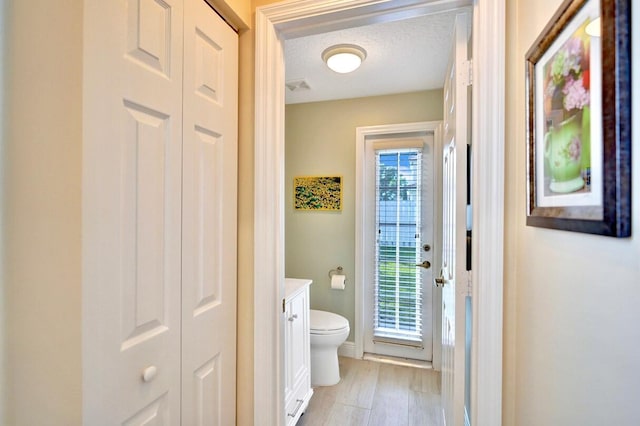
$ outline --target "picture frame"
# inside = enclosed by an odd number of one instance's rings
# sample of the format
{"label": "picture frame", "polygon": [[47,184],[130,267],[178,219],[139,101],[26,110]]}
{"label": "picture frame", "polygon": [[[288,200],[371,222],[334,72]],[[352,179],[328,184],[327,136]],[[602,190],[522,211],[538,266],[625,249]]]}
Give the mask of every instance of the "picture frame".
{"label": "picture frame", "polygon": [[631,236],[631,77],[630,0],[565,0],[526,54],[527,186],[528,195],[526,225],[531,226],[617,237]]}
{"label": "picture frame", "polygon": [[333,176],[302,176],[294,177],[293,198],[294,210],[299,211],[342,211],[342,190],[343,180],[342,176],[335,175]]}

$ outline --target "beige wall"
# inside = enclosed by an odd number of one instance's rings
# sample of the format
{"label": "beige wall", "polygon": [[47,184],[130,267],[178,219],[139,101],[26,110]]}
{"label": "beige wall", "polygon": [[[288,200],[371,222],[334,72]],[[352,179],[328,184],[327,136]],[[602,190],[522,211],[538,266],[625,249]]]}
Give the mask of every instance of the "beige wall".
{"label": "beige wall", "polygon": [[[504,424],[516,426],[539,425],[626,425],[638,423],[638,397],[640,393],[640,371],[637,367],[640,337],[640,309],[640,242],[638,220],[640,209],[640,184],[633,187],[634,236],[625,240],[530,227],[525,226],[525,170],[524,55],[562,0],[514,0],[508,2],[507,39],[506,217],[505,260]],[[640,146],[640,91],[634,89],[633,146]],[[640,84],[640,33],[634,31],[634,74],[635,88]],[[640,182],[640,149],[633,149],[633,182]],[[640,22],[640,10],[634,8],[635,22]]]}
{"label": "beige wall", "polygon": [[250,0],[206,0],[228,21],[234,25],[237,28],[244,30],[248,29],[251,25],[252,5]]}
{"label": "beige wall", "polygon": [[[443,98],[442,90],[334,101],[287,105],[285,112],[285,267],[287,277],[311,278],[314,282],[310,289],[310,308],[331,311],[345,316],[351,324],[351,332],[348,340],[353,342],[355,327],[355,289],[354,282],[355,260],[355,129],[359,126],[365,126],[441,120],[443,115]],[[292,197],[293,177],[305,175],[343,175],[343,209],[339,212],[308,212],[294,211]],[[348,281],[344,291],[330,290],[328,271],[342,265]]]}
{"label": "beige wall", "polygon": [[9,2],[4,29],[6,39],[5,100],[7,106],[3,134],[3,226],[4,230],[3,283],[5,296],[6,358],[5,388],[7,398],[5,424],[16,425],[57,424],[61,425],[80,424],[81,404],[81,282],[80,187],[81,183],[82,79],[82,0],[45,1],[38,0],[33,2]]}
{"label": "beige wall", "polygon": [[254,347],[253,342],[254,302],[253,269],[254,195],[254,48],[254,33],[252,29],[241,33],[239,40],[239,107],[238,186],[238,271],[237,314],[238,318],[237,329],[237,425],[242,426],[252,426],[254,421],[253,404],[253,375]]}

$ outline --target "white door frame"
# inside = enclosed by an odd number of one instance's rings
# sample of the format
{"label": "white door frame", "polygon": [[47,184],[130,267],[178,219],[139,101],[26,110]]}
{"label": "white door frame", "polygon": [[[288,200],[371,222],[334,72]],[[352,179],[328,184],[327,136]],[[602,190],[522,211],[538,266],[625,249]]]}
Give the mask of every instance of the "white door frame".
{"label": "white door frame", "polygon": [[[283,395],[283,326],[281,305],[284,289],[284,60],[283,48],[284,39],[379,21],[382,16],[390,20],[463,6],[469,2],[457,0],[294,0],[256,8],[255,85],[254,305],[254,419],[256,424],[284,424]],[[474,207],[472,255],[475,263],[472,278],[474,282],[472,384],[472,424],[479,426],[501,424],[502,378],[502,342],[504,151],[505,0],[473,0],[473,66],[474,72],[472,134],[474,146],[472,186],[483,190],[474,190],[472,202]]]}
{"label": "white door frame", "polygon": [[[401,135],[421,133],[434,135],[433,148],[434,146],[433,159],[434,175],[433,188],[441,188],[440,173],[441,166],[439,154],[442,148],[441,133],[442,121],[436,121],[398,124],[360,127],[356,128],[356,167],[355,238],[355,271],[354,275],[355,287],[355,358],[362,358],[364,352],[365,328],[365,296],[364,281],[366,265],[364,261],[367,248],[366,241],[367,236],[364,227],[366,211],[366,164],[367,138],[388,135]],[[433,318],[432,344],[433,348],[432,361],[434,368],[439,370],[441,355],[440,334],[440,315],[441,293],[434,290],[432,304],[430,311]],[[434,208],[434,216],[432,249],[433,253],[437,253],[440,246],[438,224],[441,220],[441,209]],[[433,272],[440,269],[439,260],[434,257],[432,263]],[[440,198],[436,192],[433,199],[434,206],[440,205]],[[425,281],[424,285],[432,285]]]}

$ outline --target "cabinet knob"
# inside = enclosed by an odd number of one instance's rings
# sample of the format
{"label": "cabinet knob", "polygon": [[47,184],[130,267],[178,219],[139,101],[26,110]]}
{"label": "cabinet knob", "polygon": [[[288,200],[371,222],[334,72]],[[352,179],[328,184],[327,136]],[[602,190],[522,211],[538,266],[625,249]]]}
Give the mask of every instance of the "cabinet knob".
{"label": "cabinet knob", "polygon": [[288,320],[292,322],[293,321],[298,318],[298,315],[296,314],[291,315],[288,319]]}

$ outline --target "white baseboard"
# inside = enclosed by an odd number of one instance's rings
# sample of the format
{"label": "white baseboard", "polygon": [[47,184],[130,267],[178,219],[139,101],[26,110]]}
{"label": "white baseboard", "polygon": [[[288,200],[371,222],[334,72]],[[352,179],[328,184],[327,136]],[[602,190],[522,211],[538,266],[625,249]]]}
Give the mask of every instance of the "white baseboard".
{"label": "white baseboard", "polygon": [[355,358],[355,344],[354,342],[346,341],[338,348],[338,355],[351,358]]}
{"label": "white baseboard", "polygon": [[424,369],[433,369],[432,362],[428,361],[415,360],[406,358],[401,358],[390,356],[381,355],[375,354],[365,353],[362,359],[367,360],[395,365],[404,366],[415,368]]}

